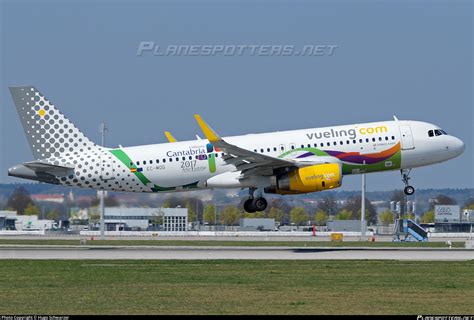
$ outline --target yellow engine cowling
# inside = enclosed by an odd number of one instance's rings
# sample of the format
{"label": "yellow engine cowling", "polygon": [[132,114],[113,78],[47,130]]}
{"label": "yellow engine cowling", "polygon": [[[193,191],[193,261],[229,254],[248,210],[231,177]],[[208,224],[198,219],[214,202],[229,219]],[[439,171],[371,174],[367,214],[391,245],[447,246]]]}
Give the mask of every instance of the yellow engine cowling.
{"label": "yellow engine cowling", "polygon": [[322,164],[299,168],[293,171],[277,177],[276,186],[268,188],[266,188],[266,192],[280,194],[294,194],[315,192],[340,187],[342,183],[342,173],[340,164],[334,164]]}

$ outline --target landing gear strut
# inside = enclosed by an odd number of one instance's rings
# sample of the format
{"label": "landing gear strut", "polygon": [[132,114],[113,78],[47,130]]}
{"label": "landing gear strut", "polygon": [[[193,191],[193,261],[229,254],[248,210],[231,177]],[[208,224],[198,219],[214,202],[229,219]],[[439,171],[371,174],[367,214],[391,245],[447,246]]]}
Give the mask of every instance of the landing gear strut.
{"label": "landing gear strut", "polygon": [[249,197],[244,203],[244,210],[250,213],[252,213],[258,211],[263,211],[267,208],[267,203],[266,199],[259,195],[256,197],[254,197],[254,193],[256,190],[256,188],[249,188],[249,192],[250,196]]}
{"label": "landing gear strut", "polygon": [[401,170],[402,180],[405,185],[404,191],[405,195],[410,195],[414,194],[415,190],[415,188],[414,187],[409,185],[410,176],[409,178],[409,176],[411,172],[411,169],[403,169]]}

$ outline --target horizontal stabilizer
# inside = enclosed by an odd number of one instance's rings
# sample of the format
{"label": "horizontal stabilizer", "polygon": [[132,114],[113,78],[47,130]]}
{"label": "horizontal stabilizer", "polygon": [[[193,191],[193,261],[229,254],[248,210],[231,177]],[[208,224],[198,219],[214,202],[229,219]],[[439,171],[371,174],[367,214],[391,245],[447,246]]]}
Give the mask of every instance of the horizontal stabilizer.
{"label": "horizontal stabilizer", "polygon": [[23,164],[26,167],[36,172],[40,172],[50,174],[57,176],[65,176],[71,173],[73,173],[74,169],[74,166],[70,165],[63,165],[65,166],[51,164],[46,162],[38,161],[33,161],[31,162],[27,162]]}

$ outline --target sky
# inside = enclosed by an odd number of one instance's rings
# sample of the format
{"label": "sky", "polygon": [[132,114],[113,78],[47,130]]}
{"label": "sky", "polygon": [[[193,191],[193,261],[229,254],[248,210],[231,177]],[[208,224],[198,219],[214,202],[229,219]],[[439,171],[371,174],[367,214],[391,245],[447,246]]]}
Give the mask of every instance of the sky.
{"label": "sky", "polygon": [[[200,132],[192,114],[199,113],[223,136],[388,120],[395,114],[399,119],[420,120],[436,124],[465,142],[466,150],[460,157],[441,164],[413,170],[411,183],[418,188],[474,187],[473,156],[473,4],[468,1],[142,1],[1,1],[0,6],[1,15],[0,142],[0,183],[22,181],[7,176],[7,168],[33,158],[7,88],[14,85],[34,85],[93,141],[100,142],[99,123],[104,120],[109,128],[106,145],[113,147],[166,142],[163,130],[170,130],[178,140],[192,139]],[[155,55],[150,50],[137,55],[140,44],[146,42],[167,50],[173,46],[287,46],[293,48],[327,46],[316,55],[223,54],[205,55]],[[367,175],[367,190],[390,190],[402,187],[399,171]],[[360,190],[360,176],[351,176],[344,179],[343,190]]]}

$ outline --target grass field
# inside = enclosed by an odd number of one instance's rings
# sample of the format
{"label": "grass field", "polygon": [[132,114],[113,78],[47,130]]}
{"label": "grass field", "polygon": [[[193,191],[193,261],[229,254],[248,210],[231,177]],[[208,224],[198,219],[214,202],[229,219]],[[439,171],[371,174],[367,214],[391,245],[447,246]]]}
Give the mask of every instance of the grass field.
{"label": "grass field", "polygon": [[0,264],[0,314],[421,314],[474,314],[472,299],[474,295],[474,262],[411,262],[389,261],[182,261],[64,261],[3,260]]}
{"label": "grass field", "polygon": [[[274,241],[244,241],[234,240],[230,241],[214,240],[197,240],[95,240],[86,242],[87,245],[119,245],[126,246],[130,245],[141,246],[229,246],[255,246],[259,247],[266,246],[306,247],[433,247],[444,248],[448,247],[445,242],[371,242],[349,241],[340,242],[320,241],[286,241],[282,240]],[[79,245],[79,240],[31,239],[33,240],[9,239],[0,239],[0,245],[6,244],[11,245]],[[462,241],[452,243],[453,247],[463,248],[466,244]]]}

